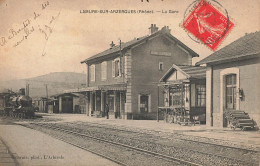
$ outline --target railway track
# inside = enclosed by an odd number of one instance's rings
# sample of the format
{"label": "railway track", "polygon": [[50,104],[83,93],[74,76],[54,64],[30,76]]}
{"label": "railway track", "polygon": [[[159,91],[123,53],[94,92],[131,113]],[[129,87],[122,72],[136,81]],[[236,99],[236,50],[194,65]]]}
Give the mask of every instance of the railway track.
{"label": "railway track", "polygon": [[[122,143],[113,141],[95,136],[77,131],[74,130],[69,128],[70,129],[64,129],[68,127],[64,126],[52,126],[55,124],[34,124],[42,127],[46,127],[51,129],[54,130],[65,132],[69,134],[75,135],[95,140],[112,145],[120,146],[129,149],[155,156],[158,158],[163,159],[174,162],[178,162],[182,165],[205,165],[199,162],[185,161],[185,160],[160,153],[148,150],[144,148],[140,148]],[[239,163],[236,165],[255,165],[257,164],[253,161],[238,160],[237,158],[230,158],[226,156],[213,154],[208,154],[210,153],[206,152],[197,151],[193,149],[189,150],[190,149],[185,149],[195,153],[199,153],[212,158],[216,157],[220,158],[224,160],[232,161],[234,161],[230,163]],[[89,125],[88,127],[92,127],[90,128],[96,127],[105,130],[109,129],[110,128],[105,128],[102,126],[93,126]],[[114,128],[113,130],[119,131],[121,133],[126,131]],[[133,134],[133,131],[127,131],[129,134]],[[139,135],[140,135],[144,133],[134,132]],[[244,149],[241,149],[246,153],[248,152]],[[120,165],[125,165],[122,163],[120,163]],[[223,146],[224,149],[227,146]],[[119,163],[119,162],[114,161],[114,162]],[[221,145],[216,145],[219,146]]]}
{"label": "railway track", "polygon": [[[50,129],[66,133],[74,135],[83,137],[88,138],[114,146],[114,145],[135,151],[140,153],[144,153],[154,157],[158,159],[164,160],[173,164],[171,165],[181,165],[198,166],[202,166],[199,164],[188,161],[183,160],[169,156],[163,154],[157,153],[143,149],[132,146],[127,145],[100,138],[88,135],[73,131],[65,129],[59,127],[55,127],[47,124],[33,124],[39,126],[46,128],[46,127]],[[115,158],[107,157],[107,156],[88,149],[83,146],[77,144],[62,138],[63,137],[59,137],[55,136],[55,138],[68,143],[75,146],[100,156],[116,163],[120,165],[129,165],[119,160],[113,159]],[[21,125],[27,127],[29,127],[26,125]],[[31,127],[32,129],[34,128],[32,127]]]}
{"label": "railway track", "polygon": [[[231,145],[227,145],[215,143],[218,142],[223,142],[223,140],[216,139],[199,136],[192,136],[192,137],[197,139],[195,140],[185,138],[186,135],[179,133],[174,133],[175,137],[177,134],[178,138],[174,137],[171,137],[172,133],[168,133],[160,131],[156,131],[152,130],[144,129],[133,130],[128,128],[124,128],[120,126],[120,128],[116,127],[117,126],[109,127],[107,126],[102,124],[90,122],[83,122],[89,126],[109,129],[118,131],[123,132],[128,132],[132,134],[134,134],[132,133],[138,134],[142,133],[149,134],[153,133],[153,135],[158,133],[158,134],[162,135],[162,134],[166,135],[160,138],[163,138],[175,140],[181,140],[189,142],[193,142],[198,143],[212,145],[217,147],[230,148],[239,150],[243,150],[247,152],[258,153],[260,153],[260,150],[256,148],[252,149],[243,147],[239,147],[235,144]],[[78,125],[82,125],[83,123],[81,122],[76,122],[73,124]],[[213,142],[205,142],[204,138],[205,139],[212,141]],[[203,140],[203,141],[200,140],[204,139]]]}
{"label": "railway track", "polygon": [[[247,158],[246,154],[251,153],[253,153],[258,154],[257,159],[259,156],[259,151],[255,150],[248,149],[236,147],[226,146],[228,145],[222,145],[214,143],[204,142],[193,140],[183,138],[179,138],[185,135],[183,135],[179,134],[178,138],[166,137],[161,137],[162,133],[161,131],[160,133],[160,137],[153,138],[151,137],[154,137],[154,134],[150,134],[149,138],[152,142],[154,139],[155,143],[158,139],[169,139],[174,141],[178,140],[185,141],[185,145],[186,144],[196,143],[197,146],[194,148],[198,147],[199,150],[188,148],[184,146],[182,148],[190,151],[196,153],[207,155],[211,157],[218,157],[227,160],[234,161],[234,163],[239,162],[244,164],[242,165],[257,165],[255,161],[251,161],[250,157],[248,160],[243,159],[243,157]],[[87,127],[95,128],[95,127],[108,130],[113,130],[120,133],[126,132],[132,135],[136,140],[141,139],[143,135],[147,137],[147,132],[134,131],[131,129],[120,129],[116,127],[107,127],[99,124],[91,125],[88,124]],[[226,150],[233,151],[229,153],[231,153],[236,155],[238,156],[234,158],[227,155],[227,151],[226,154],[221,154]],[[201,146],[205,146],[205,145],[211,148],[211,150],[213,146],[214,150],[215,151],[204,150],[204,151],[199,148]],[[73,125],[77,125],[77,124],[81,126],[83,124],[79,123],[73,123]],[[214,149],[217,148],[220,150],[220,154],[219,151]],[[148,131],[153,133],[156,131]],[[241,156],[238,155],[240,154],[236,152],[240,152]],[[137,135],[133,135],[134,132]]]}

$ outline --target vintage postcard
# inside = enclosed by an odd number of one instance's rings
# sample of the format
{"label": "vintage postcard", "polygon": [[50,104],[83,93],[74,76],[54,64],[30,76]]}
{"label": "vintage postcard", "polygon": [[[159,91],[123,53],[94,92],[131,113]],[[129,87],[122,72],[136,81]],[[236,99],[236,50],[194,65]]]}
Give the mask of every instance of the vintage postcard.
{"label": "vintage postcard", "polygon": [[207,166],[240,165],[259,165],[260,145],[260,103],[259,75],[260,65],[260,0],[100,0],[26,0],[22,1],[8,0],[0,0],[0,166],[50,166],[73,165],[77,166],[124,165],[134,166],[139,165],[203,165]]}

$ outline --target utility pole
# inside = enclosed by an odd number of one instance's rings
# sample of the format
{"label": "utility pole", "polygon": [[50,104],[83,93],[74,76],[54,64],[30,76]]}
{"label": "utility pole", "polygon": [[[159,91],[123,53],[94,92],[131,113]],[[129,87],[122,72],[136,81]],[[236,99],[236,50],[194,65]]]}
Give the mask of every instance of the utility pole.
{"label": "utility pole", "polygon": [[119,37],[119,41],[120,45],[119,43],[120,49],[120,71],[123,78],[123,83],[125,80],[124,79],[125,77],[124,66],[125,68],[124,64],[125,66],[124,62],[121,61],[125,61],[124,56],[122,53],[122,42],[120,38]]}
{"label": "utility pole", "polygon": [[158,85],[157,84],[158,89],[157,93],[158,97],[158,102],[157,100],[158,104],[157,102],[158,105],[157,112],[157,122],[159,122],[159,94],[160,90]]}
{"label": "utility pole", "polygon": [[27,79],[26,81],[25,94],[25,96],[29,96],[29,84]]}
{"label": "utility pole", "polygon": [[46,104],[45,108],[47,109],[45,111],[47,114],[48,110],[48,88],[47,84],[45,84],[46,88]]}
{"label": "utility pole", "polygon": [[27,84],[27,96],[29,96],[29,85],[31,84]]}

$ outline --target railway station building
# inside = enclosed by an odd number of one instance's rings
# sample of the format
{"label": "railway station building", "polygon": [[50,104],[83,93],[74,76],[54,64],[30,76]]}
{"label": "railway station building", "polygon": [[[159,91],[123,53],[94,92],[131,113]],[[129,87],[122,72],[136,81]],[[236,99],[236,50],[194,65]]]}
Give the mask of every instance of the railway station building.
{"label": "railway station building", "polygon": [[206,87],[207,91],[206,98],[206,123],[208,126],[221,127],[226,127],[229,125],[226,118],[225,114],[229,112],[234,113],[234,116],[240,116],[241,125],[247,125],[250,121],[248,115],[259,127],[260,121],[260,101],[259,103],[260,95],[259,80],[260,60],[260,32],[247,34],[219,50],[197,63],[197,65],[206,64]]}
{"label": "railway station building", "polygon": [[112,42],[110,48],[87,59],[82,61],[81,63],[85,63],[87,67],[87,80],[86,87],[81,89],[69,90],[71,92],[78,92],[87,95],[86,111],[88,115],[103,116],[105,115],[105,104],[107,103],[110,109],[109,114],[116,118],[127,119],[157,119],[157,113],[158,105],[163,105],[163,96],[162,89],[158,89],[158,81],[173,64],[184,65],[192,65],[192,57],[196,57],[200,56],[176,38],[170,34],[170,29],[166,26],[159,30],[159,28],[154,24],[149,28],[150,34],[127,42],[123,42],[117,45]]}

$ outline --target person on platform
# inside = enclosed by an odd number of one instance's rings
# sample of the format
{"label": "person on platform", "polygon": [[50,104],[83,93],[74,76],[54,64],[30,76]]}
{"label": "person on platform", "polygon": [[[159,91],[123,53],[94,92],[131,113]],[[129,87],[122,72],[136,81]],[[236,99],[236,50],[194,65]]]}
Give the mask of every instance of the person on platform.
{"label": "person on platform", "polygon": [[109,106],[110,105],[106,104],[105,109],[107,119],[109,119]]}

